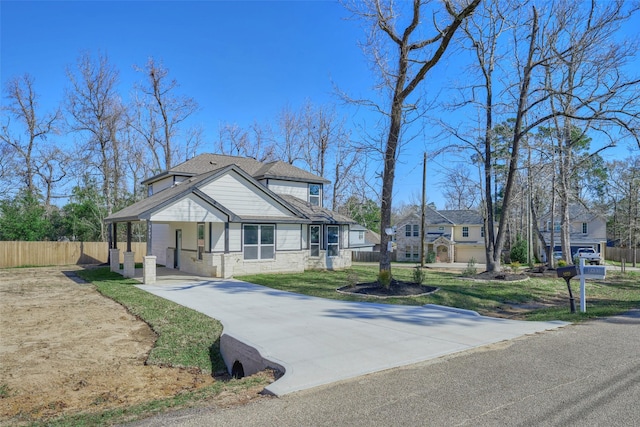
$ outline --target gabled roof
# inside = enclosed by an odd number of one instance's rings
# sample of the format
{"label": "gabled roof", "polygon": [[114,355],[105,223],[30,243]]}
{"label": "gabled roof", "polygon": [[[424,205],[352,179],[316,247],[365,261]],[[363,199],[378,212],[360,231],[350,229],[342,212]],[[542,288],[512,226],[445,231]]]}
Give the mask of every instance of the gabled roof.
{"label": "gabled roof", "polygon": [[221,205],[199,189],[202,186],[229,172],[234,171],[243,177],[254,186],[256,190],[264,193],[288,210],[302,222],[309,222],[304,213],[278,195],[259,183],[235,164],[230,165],[196,176],[150,196],[108,216],[104,222],[115,222],[136,221],[149,219],[152,214],[190,194],[194,194],[209,205],[227,215],[229,221],[237,222],[247,220],[257,221],[262,220],[273,220],[273,217],[256,217],[246,218],[238,216]]}
{"label": "gabled roof", "polygon": [[190,177],[200,175],[206,173],[232,165],[236,165],[255,179],[259,180],[266,179],[275,179],[319,183],[328,183],[330,181],[282,161],[261,162],[251,158],[217,154],[205,153],[188,160],[168,170],[144,180],[141,184],[147,184],[169,176],[185,176]]}
{"label": "gabled roof", "polygon": [[348,217],[321,207],[313,205],[294,196],[288,195],[280,195],[284,200],[297,209],[307,218],[313,222],[350,224],[355,224],[355,221]]}
{"label": "gabled roof", "polygon": [[[484,222],[482,215],[478,211],[472,210],[436,210],[426,205],[425,214],[425,222],[429,225],[439,225],[443,224],[452,225],[483,224]],[[414,219],[419,222],[421,218],[421,212],[412,212],[401,219],[396,223],[400,225],[408,223],[410,219]]]}

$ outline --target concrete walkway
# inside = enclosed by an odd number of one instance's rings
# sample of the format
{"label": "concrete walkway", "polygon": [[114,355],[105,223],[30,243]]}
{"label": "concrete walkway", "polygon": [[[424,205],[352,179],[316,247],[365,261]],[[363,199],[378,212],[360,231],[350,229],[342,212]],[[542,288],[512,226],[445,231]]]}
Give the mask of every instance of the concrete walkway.
{"label": "concrete walkway", "polygon": [[[285,375],[267,387],[267,391],[279,396],[292,392],[409,364],[476,347],[564,326],[566,322],[526,322],[480,316],[474,312],[432,305],[422,306],[402,306],[329,300],[276,290],[240,281],[217,279],[186,283],[163,283],[155,285],[139,285],[141,289],[196,310],[221,321],[224,326],[223,334],[256,349],[262,357],[285,370]],[[228,365],[234,361],[225,360]]]}

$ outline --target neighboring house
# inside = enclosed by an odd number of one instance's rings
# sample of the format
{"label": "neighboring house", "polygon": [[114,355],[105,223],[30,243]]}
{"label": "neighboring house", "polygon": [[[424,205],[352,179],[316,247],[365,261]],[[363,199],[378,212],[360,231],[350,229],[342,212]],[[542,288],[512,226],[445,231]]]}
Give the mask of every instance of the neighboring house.
{"label": "neighboring house", "polygon": [[[576,204],[569,205],[569,233],[571,248],[571,258],[578,248],[593,248],[601,254],[602,259],[605,259],[605,251],[607,239],[606,234],[606,217],[590,211],[582,205]],[[540,253],[546,255],[548,247],[550,246],[551,228],[551,215],[548,213],[540,217],[539,222],[539,229],[544,237],[546,243],[546,247],[542,247],[542,242],[538,241]],[[561,244],[561,220],[557,211],[554,220],[554,251],[562,251]]]}
{"label": "neighboring house", "polygon": [[[351,263],[350,232],[351,219],[322,207],[323,187],[329,181],[284,162],[278,161],[264,163],[253,159],[213,154],[202,154],[144,181],[148,189],[148,197],[106,218],[106,222],[114,225],[142,221],[148,224],[146,268],[152,268],[155,276],[155,263],[195,274],[218,277],[268,272],[299,272],[308,269],[331,269],[348,267]],[[145,283],[155,281],[150,272],[145,272]]]}
{"label": "neighboring house", "polygon": [[[425,213],[425,254],[434,253],[437,262],[459,262],[466,263],[473,259],[479,263],[486,263],[484,240],[484,223],[482,215],[476,211],[470,210],[436,210],[427,206]],[[420,262],[421,240],[421,212],[413,212],[398,220],[395,227],[395,241],[397,245],[397,261],[405,261]]]}
{"label": "neighboring house", "polygon": [[368,252],[379,251],[380,243],[380,235],[358,224],[350,226],[349,237],[350,247],[353,251]]}

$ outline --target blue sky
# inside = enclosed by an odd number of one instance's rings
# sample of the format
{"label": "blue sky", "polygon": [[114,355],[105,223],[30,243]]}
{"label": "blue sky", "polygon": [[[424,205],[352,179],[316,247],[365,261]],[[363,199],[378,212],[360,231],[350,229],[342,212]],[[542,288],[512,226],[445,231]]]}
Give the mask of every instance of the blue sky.
{"label": "blue sky", "polygon": [[[1,44],[0,73],[3,86],[8,79],[29,72],[35,79],[35,88],[40,98],[42,111],[53,109],[62,101],[67,84],[66,67],[73,68],[81,51],[106,53],[114,66],[120,71],[121,92],[124,96],[142,76],[134,71],[134,65],[144,65],[149,56],[162,61],[180,85],[180,93],[194,98],[202,107],[192,121],[205,127],[205,139],[212,142],[216,137],[219,123],[236,123],[244,127],[253,122],[273,123],[279,111],[287,105],[295,110],[308,99],[317,105],[340,102],[334,93],[334,84],[356,97],[368,94],[374,78],[357,43],[363,39],[364,33],[358,21],[348,20],[349,14],[339,3],[330,1],[228,1],[67,1],[4,1],[0,3]],[[421,192],[422,156],[426,144],[419,138],[413,141],[400,159],[396,180],[394,205],[416,199]],[[444,207],[439,185],[447,159],[435,159],[428,164],[428,198],[440,208]],[[348,123],[374,123],[376,117],[345,107]],[[436,70],[435,78],[444,80],[456,66],[454,58],[446,58]],[[629,156],[622,148],[605,154],[608,159]],[[637,21],[628,28],[640,28]]]}

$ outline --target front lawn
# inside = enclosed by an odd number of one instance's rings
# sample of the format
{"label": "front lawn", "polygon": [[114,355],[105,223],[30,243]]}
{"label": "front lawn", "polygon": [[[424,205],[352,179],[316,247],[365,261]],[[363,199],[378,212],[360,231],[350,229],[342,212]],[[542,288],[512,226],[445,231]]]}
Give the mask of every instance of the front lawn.
{"label": "front lawn", "polygon": [[[635,272],[619,273],[608,273],[605,281],[587,281],[587,313],[579,313],[579,281],[574,279],[571,283],[578,313],[570,314],[568,293],[565,281],[556,277],[534,278],[521,282],[477,281],[463,278],[460,273],[426,270],[426,277],[423,284],[441,288],[436,292],[427,296],[381,299],[341,294],[335,290],[348,284],[376,281],[379,266],[373,264],[369,266],[358,265],[344,271],[309,271],[293,274],[267,274],[242,276],[237,279],[282,290],[331,299],[410,305],[436,304],[472,310],[484,315],[529,320],[564,320],[573,322],[595,317],[612,316],[640,306],[640,274]],[[413,270],[407,266],[392,266],[393,277],[399,280],[411,281]]]}

